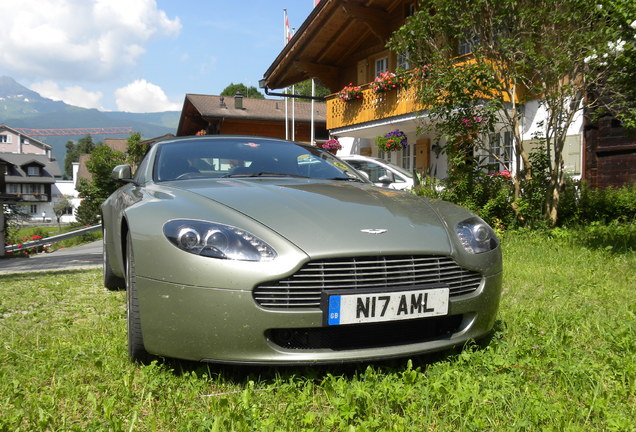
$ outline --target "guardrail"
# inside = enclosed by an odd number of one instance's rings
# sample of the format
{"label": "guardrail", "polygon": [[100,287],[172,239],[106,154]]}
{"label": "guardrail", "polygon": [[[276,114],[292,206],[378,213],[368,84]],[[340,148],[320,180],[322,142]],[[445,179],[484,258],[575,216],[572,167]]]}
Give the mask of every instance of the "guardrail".
{"label": "guardrail", "polygon": [[13,252],[34,247],[42,246],[61,241],[91,232],[93,232],[101,229],[101,224],[90,226],[78,230],[58,235],[31,241],[20,243],[21,244],[7,245],[5,248],[5,252]]}

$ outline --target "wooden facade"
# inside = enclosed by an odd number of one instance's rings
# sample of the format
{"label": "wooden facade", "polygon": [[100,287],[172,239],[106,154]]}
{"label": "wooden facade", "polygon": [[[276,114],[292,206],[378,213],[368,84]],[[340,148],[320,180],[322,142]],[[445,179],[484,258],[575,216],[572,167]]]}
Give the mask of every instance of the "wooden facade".
{"label": "wooden facade", "polygon": [[618,187],[636,183],[636,132],[629,132],[621,126],[619,121],[612,117],[604,117],[593,123],[588,121],[585,133],[585,146],[584,177],[591,187]]}
{"label": "wooden facade", "polygon": [[[183,136],[203,134],[248,135],[263,136],[283,139],[288,138],[296,141],[309,143],[311,140],[312,106],[311,102],[296,100],[285,101],[281,99],[262,99],[238,97],[227,97],[212,95],[203,95],[187,94],[185,100],[176,136]],[[324,140],[328,139],[325,116],[326,107],[324,102],[314,102],[313,107],[314,136],[316,140]]]}

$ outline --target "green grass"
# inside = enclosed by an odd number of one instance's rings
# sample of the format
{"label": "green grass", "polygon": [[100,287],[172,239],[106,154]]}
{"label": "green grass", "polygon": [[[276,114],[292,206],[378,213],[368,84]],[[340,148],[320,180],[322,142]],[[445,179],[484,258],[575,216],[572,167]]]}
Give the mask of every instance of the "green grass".
{"label": "green grass", "polygon": [[63,272],[33,275],[13,275],[0,277],[0,431],[105,431],[193,431],[197,430],[240,431],[386,431],[635,431],[636,399],[636,253],[617,253],[606,248],[588,249],[568,239],[529,234],[508,234],[503,241],[505,261],[504,292],[495,334],[487,347],[470,346],[460,352],[389,362],[340,367],[272,368],[225,367],[175,362],[140,367],[127,363],[124,293],[103,290],[99,271]]}

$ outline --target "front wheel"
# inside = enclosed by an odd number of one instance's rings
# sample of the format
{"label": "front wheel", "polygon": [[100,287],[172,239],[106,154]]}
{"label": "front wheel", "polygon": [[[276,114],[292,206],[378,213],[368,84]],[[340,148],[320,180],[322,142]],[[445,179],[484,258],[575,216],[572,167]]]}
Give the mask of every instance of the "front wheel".
{"label": "front wheel", "polygon": [[133,362],[144,364],[149,364],[153,357],[145,350],[141,329],[141,325],[138,298],[137,294],[135,266],[131,235],[129,231],[127,235],[126,250],[126,267],[127,309],[127,328],[128,350],[129,359]]}
{"label": "front wheel", "polygon": [[106,238],[106,231],[103,227],[102,231],[103,243],[103,284],[106,289],[113,291],[120,290],[126,287],[124,279],[115,275],[112,270],[110,264],[109,256],[107,251]]}

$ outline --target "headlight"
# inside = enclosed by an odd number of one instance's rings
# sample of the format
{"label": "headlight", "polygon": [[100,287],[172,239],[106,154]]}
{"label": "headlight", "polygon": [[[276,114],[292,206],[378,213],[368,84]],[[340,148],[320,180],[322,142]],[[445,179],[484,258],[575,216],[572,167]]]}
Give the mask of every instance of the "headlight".
{"label": "headlight", "polygon": [[198,255],[215,258],[249,261],[269,261],[274,259],[278,254],[266,243],[248,232],[232,226],[204,221],[177,219],[167,222],[163,228],[164,234],[170,242],[181,250]]}
{"label": "headlight", "polygon": [[493,250],[498,246],[499,242],[495,233],[490,226],[481,219],[477,217],[473,217],[457,224],[455,229],[461,243],[468,252],[476,254],[487,252]]}

